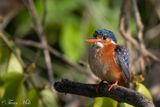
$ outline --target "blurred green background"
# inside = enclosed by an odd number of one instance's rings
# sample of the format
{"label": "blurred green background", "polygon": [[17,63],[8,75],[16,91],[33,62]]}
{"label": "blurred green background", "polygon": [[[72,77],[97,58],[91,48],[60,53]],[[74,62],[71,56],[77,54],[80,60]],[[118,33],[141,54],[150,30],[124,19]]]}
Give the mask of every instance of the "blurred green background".
{"label": "blurred green background", "polygon": [[[93,76],[89,69],[87,62],[88,50],[90,45],[84,42],[86,38],[91,38],[94,31],[100,28],[105,28],[114,32],[118,40],[118,44],[124,44],[124,40],[119,32],[119,19],[122,0],[34,0],[34,5],[35,5],[39,20],[43,27],[45,36],[49,47],[48,49],[50,53],[52,71],[50,76],[48,69],[47,62],[46,64],[42,43],[34,29],[32,18],[26,6],[21,0],[0,0],[0,102],[0,107],[51,107],[117,107],[117,102],[109,98],[97,98],[93,99],[74,95],[64,94],[57,93],[54,89],[52,90],[49,85],[51,78],[55,81],[63,78],[67,78],[76,81],[87,83],[93,83],[97,82],[97,78]],[[144,26],[144,40],[146,47],[159,57],[160,57],[160,33],[158,28],[160,28],[160,4],[159,0],[137,0],[137,1]],[[160,74],[159,69],[160,71],[159,63],[151,61],[149,65],[146,65],[148,71],[152,71],[147,74],[144,81],[145,87],[143,84],[137,83],[137,91],[141,92],[152,100],[151,94],[152,94],[154,103],[160,106],[160,87],[159,89],[160,79],[156,76]],[[131,14],[130,26],[131,24],[131,31],[136,39],[136,28],[134,19]],[[131,107],[131,106],[123,103],[119,107]]]}

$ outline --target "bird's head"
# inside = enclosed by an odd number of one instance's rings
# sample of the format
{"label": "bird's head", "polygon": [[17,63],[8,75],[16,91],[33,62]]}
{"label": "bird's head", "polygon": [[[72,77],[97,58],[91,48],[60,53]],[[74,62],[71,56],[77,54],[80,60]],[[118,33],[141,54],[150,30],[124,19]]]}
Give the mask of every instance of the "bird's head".
{"label": "bird's head", "polygon": [[93,37],[95,38],[91,39],[87,39],[86,41],[92,43],[94,43],[100,47],[104,47],[104,45],[109,44],[111,43],[116,44],[117,42],[116,38],[113,32],[109,30],[103,29],[99,29],[97,30],[93,33]]}

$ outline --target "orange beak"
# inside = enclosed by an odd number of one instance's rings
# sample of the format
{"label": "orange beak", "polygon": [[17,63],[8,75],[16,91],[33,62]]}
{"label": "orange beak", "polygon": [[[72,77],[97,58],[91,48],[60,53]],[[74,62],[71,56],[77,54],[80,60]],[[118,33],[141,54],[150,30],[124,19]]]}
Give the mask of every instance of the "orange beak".
{"label": "orange beak", "polygon": [[86,42],[95,43],[96,42],[100,42],[102,40],[100,39],[87,39]]}

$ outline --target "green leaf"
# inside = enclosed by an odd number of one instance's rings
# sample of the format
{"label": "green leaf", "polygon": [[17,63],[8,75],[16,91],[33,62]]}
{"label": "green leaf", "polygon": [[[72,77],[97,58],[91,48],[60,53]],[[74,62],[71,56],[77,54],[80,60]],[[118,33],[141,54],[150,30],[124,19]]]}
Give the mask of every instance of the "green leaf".
{"label": "green leaf", "polygon": [[[3,97],[1,101],[3,101],[3,103],[1,103],[1,106],[4,106],[8,107],[6,106],[12,107],[19,104],[20,103],[19,100],[20,96],[22,91],[21,92],[22,88],[23,80],[23,75],[21,73],[15,72],[9,72],[11,73],[8,73],[2,78],[4,81],[5,88],[5,92]],[[16,104],[11,104],[8,102],[13,102],[13,103],[15,102]]]}
{"label": "green leaf", "polygon": [[27,100],[31,103],[26,106],[28,107],[38,107],[38,103],[39,99],[38,94],[36,90],[37,89],[32,88],[34,89],[30,89],[27,96]]}
{"label": "green leaf", "polygon": [[131,105],[126,103],[121,103],[120,102],[119,107],[135,107]]}
{"label": "green leaf", "polygon": [[1,69],[0,67],[1,73],[0,73],[2,77],[5,73],[12,71],[17,72],[21,72],[22,74],[23,69],[22,71],[23,61],[22,62],[20,54],[20,50],[18,50],[18,49],[14,47],[14,45],[13,41],[9,40],[8,40],[7,36],[1,33],[0,36],[0,44],[1,42],[0,51],[1,49],[0,54],[0,65],[2,64],[1,68],[2,67]]}
{"label": "green leaf", "polygon": [[16,72],[14,71],[21,73],[23,73],[23,69],[22,66],[16,56],[12,53],[10,57],[10,60],[8,66],[8,72],[14,72],[12,71]]}
{"label": "green leaf", "polygon": [[84,42],[83,44],[84,39],[82,38],[85,38],[81,35],[79,25],[75,20],[68,20],[65,24],[63,28],[62,33],[60,40],[60,45],[62,49],[66,55],[66,56],[70,58],[70,59],[75,61],[79,59],[84,51]]}
{"label": "green leaf", "polygon": [[[16,18],[15,22],[16,24],[15,35],[17,35],[21,37],[23,37],[28,33],[32,26],[32,22],[31,24],[32,21],[30,16],[29,15],[28,11],[24,8],[19,12],[19,13],[17,17]],[[29,17],[26,17],[27,16]]]}
{"label": "green leaf", "polygon": [[50,25],[55,23],[59,23],[63,24],[64,20],[72,17],[71,14],[72,11],[80,7],[80,2],[82,1],[76,0],[68,0],[70,1],[62,0],[58,1],[54,0],[48,0],[47,5],[47,14],[48,12],[46,19],[47,26],[48,25]]}
{"label": "green leaf", "polygon": [[141,83],[138,83],[137,81],[136,85],[136,89],[135,90],[140,93],[147,97],[148,99],[152,100],[153,99],[151,94],[147,88]]}
{"label": "green leaf", "polygon": [[106,97],[99,97],[95,98],[95,103],[94,101],[93,107],[117,107],[117,101],[114,100],[110,98]]}
{"label": "green leaf", "polygon": [[[56,96],[57,95],[53,95],[55,94],[51,91],[52,90],[46,89],[44,90],[43,90],[41,94],[45,105],[47,106],[45,107],[58,107]],[[41,101],[41,103],[42,103],[42,102]],[[43,107],[43,106],[42,105],[42,107]]]}
{"label": "green leaf", "polygon": [[7,47],[4,42],[2,42],[1,38],[0,40],[0,77],[3,77],[7,70],[10,56],[11,51],[10,53],[10,51]]}
{"label": "green leaf", "polygon": [[5,91],[4,82],[0,76],[0,98],[1,100],[3,96]]}

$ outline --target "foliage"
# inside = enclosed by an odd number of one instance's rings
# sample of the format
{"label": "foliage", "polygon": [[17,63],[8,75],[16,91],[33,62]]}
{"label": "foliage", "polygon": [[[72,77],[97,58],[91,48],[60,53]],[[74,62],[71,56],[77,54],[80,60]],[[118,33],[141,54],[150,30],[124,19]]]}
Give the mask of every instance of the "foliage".
{"label": "foliage", "polygon": [[105,106],[113,107],[117,107],[117,104],[118,102],[110,98],[106,98],[100,97],[102,98],[95,98],[95,100],[93,106],[94,107],[107,107]]}

